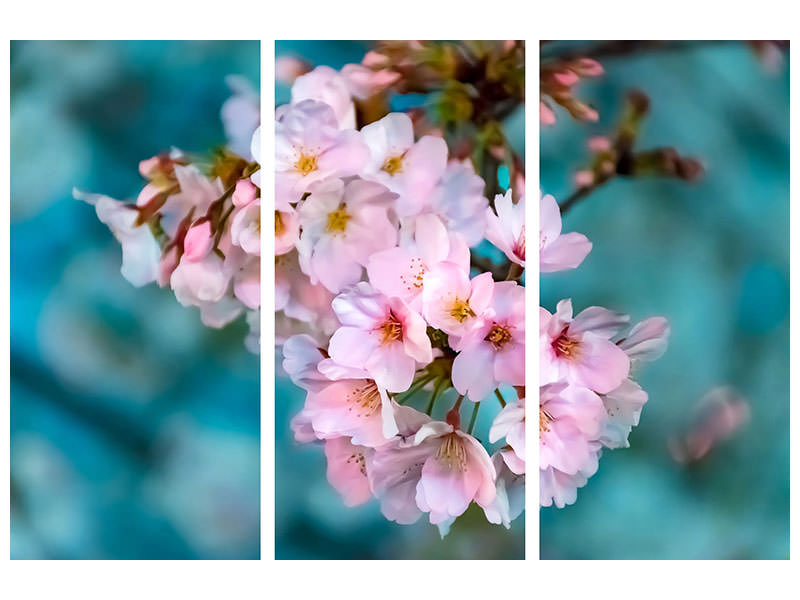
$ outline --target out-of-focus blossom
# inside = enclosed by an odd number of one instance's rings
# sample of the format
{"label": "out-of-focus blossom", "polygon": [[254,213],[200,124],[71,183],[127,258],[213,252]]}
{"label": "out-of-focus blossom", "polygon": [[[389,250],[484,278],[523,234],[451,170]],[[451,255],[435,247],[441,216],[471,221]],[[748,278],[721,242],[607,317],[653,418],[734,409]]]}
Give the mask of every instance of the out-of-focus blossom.
{"label": "out-of-focus blossom", "polygon": [[751,410],[748,402],[734,389],[728,386],[720,386],[712,389],[702,397],[694,408],[692,419],[685,432],[669,439],[669,450],[674,460],[683,464],[689,464],[702,460],[716,447],[739,432],[749,422]]}
{"label": "out-of-focus blossom", "polygon": [[107,225],[122,247],[122,259],[121,274],[134,286],[140,287],[156,280],[160,269],[161,249],[148,225],[139,223],[140,213],[133,207],[103,195],[85,193],[76,189],[72,192],[76,199],[83,200],[94,206],[99,220]]}
{"label": "out-of-focus blossom", "polygon": [[298,76],[293,83],[291,91],[291,100],[293,104],[306,100],[315,100],[326,104],[332,108],[340,128],[345,129],[354,129],[356,125],[355,108],[348,85],[348,81],[341,73],[327,66],[319,66],[309,72]]}

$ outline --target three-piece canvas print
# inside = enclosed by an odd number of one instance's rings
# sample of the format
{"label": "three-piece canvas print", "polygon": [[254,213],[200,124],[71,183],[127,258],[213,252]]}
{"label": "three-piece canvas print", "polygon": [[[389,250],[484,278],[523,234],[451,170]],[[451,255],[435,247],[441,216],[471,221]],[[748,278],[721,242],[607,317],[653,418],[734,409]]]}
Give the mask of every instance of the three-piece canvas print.
{"label": "three-piece canvas print", "polygon": [[[539,519],[539,559],[784,559],[789,557],[789,46],[781,41],[304,41],[275,41],[274,81],[262,81],[261,46],[257,41],[20,41],[11,42],[11,548],[11,559],[259,559],[265,543],[278,559],[525,559],[525,518]],[[526,379],[539,387],[538,469],[527,502],[539,515],[526,515]],[[274,446],[274,514],[262,514],[261,449]],[[538,260],[528,278],[526,226],[538,224]],[[538,165],[526,157],[526,127],[538,130]],[[526,68],[538,77],[538,98],[526,98]],[[263,381],[263,356],[274,357],[274,381]],[[274,416],[274,438],[261,428],[262,410]],[[274,521],[274,539],[261,539],[262,520]],[[262,106],[262,91],[272,86],[275,106]],[[526,167],[536,187],[526,191]]]}

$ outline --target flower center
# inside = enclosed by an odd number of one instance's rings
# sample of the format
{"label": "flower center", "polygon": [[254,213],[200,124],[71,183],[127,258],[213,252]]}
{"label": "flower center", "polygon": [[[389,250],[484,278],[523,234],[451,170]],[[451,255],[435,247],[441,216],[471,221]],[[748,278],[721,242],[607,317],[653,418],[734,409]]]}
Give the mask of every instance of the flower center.
{"label": "flower center", "polygon": [[299,172],[302,176],[306,176],[317,169],[317,156],[308,154],[301,152],[299,157],[294,164],[294,169]]}
{"label": "flower center", "polygon": [[577,356],[580,344],[579,340],[568,337],[565,329],[553,342],[552,346],[556,354],[560,358],[572,359]]}
{"label": "flower center", "polygon": [[[275,236],[280,237],[286,231],[286,227],[283,221],[280,211],[275,211]],[[257,228],[260,233],[260,215],[257,224]]]}
{"label": "flower center", "polygon": [[387,158],[382,167],[382,170],[386,172],[391,176],[393,176],[397,173],[403,171],[403,155],[398,155],[391,157]]}
{"label": "flower center", "polygon": [[350,216],[345,209],[344,204],[340,204],[336,210],[327,215],[327,223],[326,228],[327,232],[334,234],[345,232]]}
{"label": "flower center", "polygon": [[381,409],[381,398],[377,386],[374,381],[365,381],[364,385],[356,387],[349,392],[346,397],[346,401],[348,405],[348,411],[356,410],[356,416],[361,417],[367,417],[375,414]]}
{"label": "flower center", "polygon": [[545,433],[550,431],[550,425],[553,421],[553,417],[545,410],[540,406],[540,426],[539,430],[540,436]]}
{"label": "flower center", "polygon": [[467,454],[462,441],[456,433],[451,433],[444,437],[435,455],[436,460],[452,470],[464,471],[467,461]]}
{"label": "flower center", "polygon": [[484,339],[489,342],[494,346],[495,350],[499,350],[512,339],[511,333],[507,327],[496,323],[492,327],[487,335]]}
{"label": "flower center", "polygon": [[401,340],[403,330],[402,325],[391,312],[387,319],[378,329],[381,334],[381,344],[384,345]]}
{"label": "flower center", "polygon": [[456,298],[454,301],[450,310],[450,314],[454,319],[460,323],[463,323],[466,319],[476,316],[470,306],[468,300],[463,300]]}

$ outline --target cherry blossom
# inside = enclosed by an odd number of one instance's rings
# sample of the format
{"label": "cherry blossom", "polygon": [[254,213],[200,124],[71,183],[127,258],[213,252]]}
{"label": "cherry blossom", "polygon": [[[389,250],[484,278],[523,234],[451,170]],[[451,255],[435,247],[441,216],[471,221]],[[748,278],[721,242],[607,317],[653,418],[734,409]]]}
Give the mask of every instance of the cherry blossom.
{"label": "cherry blossom", "polygon": [[335,331],[331,338],[328,352],[333,360],[345,366],[360,367],[369,373],[377,384],[391,392],[403,392],[411,385],[417,364],[426,364],[432,361],[432,347],[426,333],[426,322],[400,298],[390,298],[376,291],[367,284],[362,282],[353,287],[350,291],[342,293],[333,300],[332,306],[342,326]]}
{"label": "cherry blossom", "polygon": [[510,261],[525,267],[525,203],[524,196],[514,204],[510,189],[503,195],[496,195],[495,200],[495,208],[497,214],[491,209],[487,207],[486,214],[487,225],[486,230],[486,237],[490,242],[503,251]]}
{"label": "cherry blossom", "polygon": [[561,233],[562,226],[561,217],[558,205],[553,197],[549,195],[542,195],[540,199],[540,230],[539,249],[540,271],[544,273],[573,269],[580,265],[591,250],[593,244],[583,235],[575,232],[565,234]]}

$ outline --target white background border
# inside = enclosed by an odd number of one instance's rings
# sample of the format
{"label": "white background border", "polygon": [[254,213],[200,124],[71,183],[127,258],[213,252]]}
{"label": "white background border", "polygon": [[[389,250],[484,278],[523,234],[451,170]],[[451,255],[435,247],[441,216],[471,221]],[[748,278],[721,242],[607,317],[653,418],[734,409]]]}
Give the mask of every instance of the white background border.
{"label": "white background border", "polygon": [[[442,595],[469,598],[506,597],[589,598],[652,597],[763,597],[773,590],[790,596],[793,565],[788,561],[652,561],[631,563],[619,561],[538,562],[538,481],[532,477],[527,486],[526,561],[273,561],[274,551],[274,352],[269,342],[274,328],[269,307],[274,305],[273,264],[262,262],[263,295],[262,404],[262,561],[10,561],[5,557],[0,575],[0,597],[13,599],[42,598],[122,599],[127,598],[259,598],[277,595],[292,598],[433,598]],[[9,39],[262,39],[262,122],[270,124],[273,115],[274,39],[528,39],[526,165],[528,195],[534,199],[538,189],[538,39],[791,39],[798,20],[789,3],[763,0],[739,10],[734,2],[718,4],[673,0],[667,3],[576,1],[539,4],[532,2],[441,2],[405,0],[394,2],[317,1],[283,2],[240,0],[231,2],[96,2],[91,1],[6,3],[2,19],[7,34],[0,58],[4,91],[0,113],[5,141],[9,130]],[[528,335],[538,330],[538,278],[533,270],[527,277]],[[791,321],[798,314],[795,268],[798,249],[796,219],[791,215]],[[4,345],[2,435],[8,436],[9,348]],[[538,380],[537,337],[528,338],[528,380]],[[1,190],[8,195],[9,146],[5,142],[0,150]],[[3,242],[0,281],[9,282],[9,239]],[[272,156],[272,130],[269,126],[262,137],[264,156]],[[528,231],[538,229],[536,203],[529,202]],[[797,444],[792,444],[792,483],[799,479]],[[0,464],[9,469],[8,437],[0,446]],[[2,509],[9,508],[9,479],[2,477]],[[266,211],[265,248],[272,244],[271,211]],[[0,533],[8,550],[9,520],[3,518]],[[9,232],[7,196],[2,216],[4,232]],[[797,433],[800,409],[791,412],[792,431]],[[271,189],[271,170],[266,166],[264,189]],[[796,352],[791,352],[791,372],[799,366]],[[530,462],[535,465],[538,446],[532,438],[527,445],[536,449]],[[798,173],[797,152],[791,159],[792,173]],[[799,333],[791,331],[791,346],[796,350]],[[797,540],[798,526],[792,520],[792,541]],[[791,382],[791,397],[796,404],[797,385]],[[796,119],[792,118],[792,143],[796,141]],[[792,72],[792,91],[797,92],[797,75]],[[792,94],[792,114],[796,113],[796,93]],[[3,321],[3,330],[8,340],[9,321]],[[791,507],[797,509],[797,494],[792,494]],[[9,293],[2,297],[8,315]]]}

